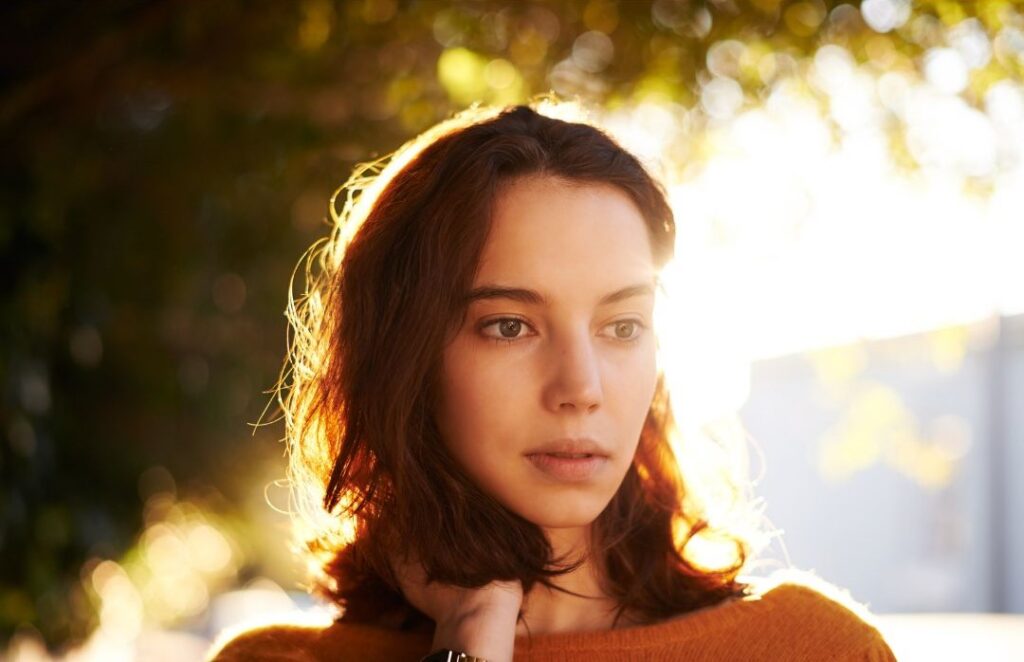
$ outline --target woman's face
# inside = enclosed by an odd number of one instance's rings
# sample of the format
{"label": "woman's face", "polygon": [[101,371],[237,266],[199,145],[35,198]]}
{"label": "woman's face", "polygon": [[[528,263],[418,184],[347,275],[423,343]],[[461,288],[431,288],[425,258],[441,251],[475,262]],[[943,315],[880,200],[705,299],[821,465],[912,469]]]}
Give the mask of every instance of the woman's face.
{"label": "woman's face", "polygon": [[581,527],[594,521],[617,491],[632,460],[657,382],[656,345],[652,325],[656,273],[646,223],[627,194],[611,185],[570,183],[550,176],[533,176],[510,181],[497,199],[493,223],[471,293],[465,321],[444,352],[438,427],[449,450],[478,486],[516,514],[544,528]]}

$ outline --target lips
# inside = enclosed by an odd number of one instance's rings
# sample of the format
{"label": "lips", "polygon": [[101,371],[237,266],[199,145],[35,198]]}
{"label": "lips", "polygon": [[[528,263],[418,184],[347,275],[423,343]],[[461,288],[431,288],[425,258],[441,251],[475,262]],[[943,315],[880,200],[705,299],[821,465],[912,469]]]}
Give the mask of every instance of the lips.
{"label": "lips", "polygon": [[606,456],[587,454],[570,455],[566,454],[541,453],[527,455],[526,458],[534,468],[551,480],[561,483],[575,483],[586,482],[596,479],[609,464],[609,460]]}
{"label": "lips", "polygon": [[580,459],[590,457],[592,456],[592,454],[586,453],[544,453],[553,457],[569,459]]}
{"label": "lips", "polygon": [[603,447],[591,438],[564,438],[551,441],[533,448],[524,454],[533,466],[549,478],[561,482],[585,482],[596,478],[608,464],[610,455]]}
{"label": "lips", "polygon": [[524,454],[528,456],[533,455],[549,455],[559,457],[574,457],[597,456],[606,458],[610,455],[595,439],[584,437],[576,438],[563,438],[550,441],[529,450]]}

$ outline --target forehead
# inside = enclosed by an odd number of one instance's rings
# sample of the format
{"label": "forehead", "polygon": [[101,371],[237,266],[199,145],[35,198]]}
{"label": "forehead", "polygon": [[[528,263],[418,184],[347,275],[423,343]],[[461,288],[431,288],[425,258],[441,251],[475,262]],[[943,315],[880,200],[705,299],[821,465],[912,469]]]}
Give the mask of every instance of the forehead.
{"label": "forehead", "polygon": [[541,291],[556,294],[565,287],[580,291],[603,293],[624,285],[654,280],[655,270],[649,234],[642,215],[627,193],[610,184],[571,182],[551,176],[532,176],[507,182],[496,199],[491,229],[483,251],[475,285],[488,284],[531,286]]}

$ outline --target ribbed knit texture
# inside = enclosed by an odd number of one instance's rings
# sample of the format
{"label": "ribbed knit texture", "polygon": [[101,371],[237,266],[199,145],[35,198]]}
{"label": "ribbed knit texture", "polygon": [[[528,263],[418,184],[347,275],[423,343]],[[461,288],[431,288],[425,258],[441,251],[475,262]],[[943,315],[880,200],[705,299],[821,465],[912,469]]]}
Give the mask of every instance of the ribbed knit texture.
{"label": "ribbed knit texture", "polygon": [[[786,580],[765,580],[765,588],[754,597],[732,600],[659,623],[612,630],[546,634],[515,639],[514,662],[595,662],[629,660],[662,661],[680,660],[699,661],[743,660],[748,661],[847,661],[888,662],[896,659],[878,630],[870,624],[871,614],[842,591],[811,576],[801,576],[796,582],[791,572]],[[430,652],[431,636],[352,624],[337,623],[325,628],[284,625],[265,626],[222,635],[221,640],[212,647],[208,659],[217,662],[248,660],[286,661],[377,662],[415,661]]]}

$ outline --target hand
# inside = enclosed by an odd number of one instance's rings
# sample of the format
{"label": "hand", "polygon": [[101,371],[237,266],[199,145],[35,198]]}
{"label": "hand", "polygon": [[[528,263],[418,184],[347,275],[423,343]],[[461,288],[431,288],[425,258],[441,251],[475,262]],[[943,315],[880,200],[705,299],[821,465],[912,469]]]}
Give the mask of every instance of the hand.
{"label": "hand", "polygon": [[404,596],[409,603],[434,620],[436,625],[432,649],[448,648],[465,652],[470,655],[484,658],[490,662],[511,662],[514,645],[516,623],[523,598],[523,590],[520,580],[496,581],[480,588],[470,589],[435,582],[427,584],[424,570],[418,562],[394,562],[393,566]]}

